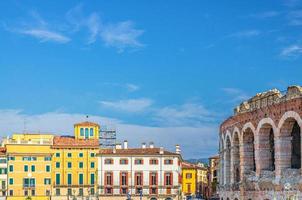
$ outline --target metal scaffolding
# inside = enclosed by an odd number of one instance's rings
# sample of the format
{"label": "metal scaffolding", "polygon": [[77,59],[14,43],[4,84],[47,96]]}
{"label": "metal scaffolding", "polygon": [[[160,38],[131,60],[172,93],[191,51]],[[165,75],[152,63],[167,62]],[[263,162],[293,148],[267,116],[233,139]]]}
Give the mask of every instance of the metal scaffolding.
{"label": "metal scaffolding", "polygon": [[114,128],[109,128],[105,126],[102,126],[100,130],[100,134],[99,140],[101,148],[114,148],[116,144],[116,129]]}

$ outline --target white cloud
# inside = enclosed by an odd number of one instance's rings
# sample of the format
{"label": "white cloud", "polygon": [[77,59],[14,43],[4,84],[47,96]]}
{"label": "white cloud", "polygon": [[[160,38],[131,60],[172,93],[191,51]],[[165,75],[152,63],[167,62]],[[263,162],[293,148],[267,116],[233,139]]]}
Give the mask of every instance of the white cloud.
{"label": "white cloud", "polygon": [[297,44],[293,45],[292,45],[285,48],[281,51],[280,55],[283,57],[297,57],[301,55],[302,53],[302,46],[300,45],[295,45]]}
{"label": "white cloud", "polygon": [[101,106],[111,109],[117,110],[118,111],[135,113],[144,111],[148,108],[153,104],[153,101],[150,99],[145,98],[141,98],[139,99],[130,99],[115,101],[100,101]]}
{"label": "white cloud", "polygon": [[[98,122],[101,126],[108,125],[111,127],[116,127],[117,131],[117,137],[120,142],[126,138],[129,142],[130,147],[137,146],[144,142],[154,141],[156,146],[163,146],[173,151],[174,151],[174,144],[180,144],[182,149],[183,154],[186,159],[191,158],[195,158],[206,157],[217,153],[218,143],[218,127],[214,125],[194,127],[187,126],[177,127],[156,127],[144,126],[132,124],[128,124],[116,119],[92,115],[89,117],[89,121]],[[0,110],[0,134],[3,138],[15,132],[23,132],[24,128],[24,119],[26,122],[26,132],[43,133],[52,133],[60,135],[65,134],[73,135],[73,124],[79,122],[86,120],[85,115],[77,113],[74,114],[68,113],[53,112],[31,115],[24,114],[21,110]]]}
{"label": "white cloud", "polygon": [[250,15],[250,17],[261,19],[270,18],[275,17],[280,15],[281,13],[277,11],[265,11],[265,12],[253,14]]}
{"label": "white cloud", "polygon": [[29,35],[36,38],[41,40],[43,42],[47,41],[51,41],[61,43],[66,43],[70,41],[70,38],[67,37],[60,33],[48,30],[36,28],[32,28],[34,29],[27,29],[19,31],[21,33],[27,35]]}
{"label": "white cloud", "polygon": [[238,88],[227,87],[225,88],[221,88],[227,95],[231,97],[231,101],[229,102],[236,103],[249,99],[247,98],[251,97],[245,93],[245,92]]}
{"label": "white cloud", "polygon": [[129,92],[133,92],[138,90],[141,88],[139,86],[134,84],[128,83],[127,82],[126,87]]}
{"label": "white cloud", "polygon": [[248,38],[258,36],[262,33],[261,32],[260,30],[243,30],[245,31],[240,31],[232,34],[228,36],[231,37],[244,38]]}
{"label": "white cloud", "polygon": [[195,126],[199,126],[204,123],[213,122],[215,113],[209,111],[202,106],[202,105],[194,103],[186,103],[186,104],[175,106],[170,106],[157,109],[155,113],[154,114],[154,119],[160,122],[162,125],[167,126],[181,126],[186,125]]}

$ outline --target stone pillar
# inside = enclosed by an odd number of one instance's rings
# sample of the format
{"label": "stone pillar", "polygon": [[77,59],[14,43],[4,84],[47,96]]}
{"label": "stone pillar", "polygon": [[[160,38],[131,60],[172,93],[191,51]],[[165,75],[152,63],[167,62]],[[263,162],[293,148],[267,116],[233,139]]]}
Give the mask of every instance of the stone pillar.
{"label": "stone pillar", "polygon": [[229,184],[230,184],[230,148],[226,148],[224,154],[224,185]]}
{"label": "stone pillar", "polygon": [[259,176],[262,170],[270,170],[272,163],[272,161],[270,149],[270,144],[269,137],[267,137],[267,135],[259,133],[260,134],[256,137],[255,144],[255,153],[256,175]]}
{"label": "stone pillar", "polygon": [[239,145],[236,145],[231,148],[231,184],[236,183],[236,171],[237,167],[240,167],[240,160],[239,149]]}
{"label": "stone pillar", "polygon": [[240,145],[240,155],[242,155],[240,162],[241,176],[242,178],[244,173],[245,174],[248,171],[252,171],[254,167],[254,143],[245,143],[242,145]]}
{"label": "stone pillar", "polygon": [[290,168],[291,166],[291,150],[292,146],[291,143],[292,137],[288,136],[289,137],[278,137],[275,141],[276,153],[275,151],[276,169],[276,176],[279,177],[280,177],[283,169]]}
{"label": "stone pillar", "polygon": [[220,165],[220,170],[219,179],[219,183],[220,185],[224,185],[224,151],[222,148],[220,151],[220,163],[219,161]]}

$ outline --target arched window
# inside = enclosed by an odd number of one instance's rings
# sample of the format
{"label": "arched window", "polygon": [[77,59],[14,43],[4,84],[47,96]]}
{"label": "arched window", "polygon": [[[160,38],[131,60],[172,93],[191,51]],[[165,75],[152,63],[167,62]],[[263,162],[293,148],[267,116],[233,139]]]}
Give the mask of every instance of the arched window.
{"label": "arched window", "polygon": [[80,128],[80,136],[84,136],[84,128]]}
{"label": "arched window", "polygon": [[266,123],[262,125],[259,130],[259,136],[258,134],[259,140],[258,144],[259,146],[259,151],[264,155],[261,157],[261,161],[259,163],[259,169],[262,170],[267,170],[274,171],[275,169],[275,152],[274,137],[274,133],[272,125],[268,123]]}
{"label": "arched window", "polygon": [[94,133],[93,128],[90,128],[90,137],[93,137]]}

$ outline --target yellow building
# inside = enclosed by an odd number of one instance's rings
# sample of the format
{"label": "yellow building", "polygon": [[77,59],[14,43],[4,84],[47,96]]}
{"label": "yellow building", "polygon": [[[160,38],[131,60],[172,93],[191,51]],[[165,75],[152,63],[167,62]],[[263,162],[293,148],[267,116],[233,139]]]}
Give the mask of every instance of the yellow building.
{"label": "yellow building", "polygon": [[182,190],[183,196],[189,196],[196,195],[197,174],[197,172],[196,165],[190,163],[184,162],[182,164]]}
{"label": "yellow building", "polygon": [[8,169],[7,178],[8,182],[7,189],[7,199],[15,200],[20,199],[26,199],[23,197],[31,197],[31,199],[49,199],[51,194],[51,159],[52,153],[50,148],[52,144],[53,135],[49,134],[13,134],[13,136],[4,140],[2,144],[6,147],[7,157],[7,163]]}
{"label": "yellow building", "polygon": [[205,164],[201,163],[199,163],[196,165],[197,173],[197,193],[201,195],[203,196],[201,197],[206,197],[208,194],[208,176],[209,172],[208,168]]}
{"label": "yellow building", "polygon": [[54,154],[53,155],[52,169],[53,167],[52,176],[53,184],[52,199],[68,199],[79,196],[95,196],[97,189],[97,157],[95,156],[99,149],[99,125],[91,122],[82,122],[84,123],[75,124],[75,137],[67,136],[58,136],[54,137],[52,149]]}

